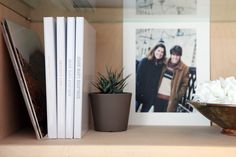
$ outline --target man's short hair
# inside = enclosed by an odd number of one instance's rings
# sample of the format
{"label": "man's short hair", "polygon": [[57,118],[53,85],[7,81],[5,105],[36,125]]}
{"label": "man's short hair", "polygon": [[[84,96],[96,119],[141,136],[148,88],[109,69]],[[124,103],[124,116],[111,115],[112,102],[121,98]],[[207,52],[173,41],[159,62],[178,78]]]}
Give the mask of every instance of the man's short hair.
{"label": "man's short hair", "polygon": [[182,56],[182,47],[178,45],[173,46],[170,50],[170,52],[171,56],[173,54],[179,55],[177,56]]}

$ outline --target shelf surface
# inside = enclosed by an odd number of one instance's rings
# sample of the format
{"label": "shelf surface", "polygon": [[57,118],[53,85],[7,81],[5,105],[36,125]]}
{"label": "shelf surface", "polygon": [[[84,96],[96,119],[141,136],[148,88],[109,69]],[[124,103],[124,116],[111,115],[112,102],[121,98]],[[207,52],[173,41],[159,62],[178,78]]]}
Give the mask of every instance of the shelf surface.
{"label": "shelf surface", "polygon": [[92,130],[89,130],[87,134],[81,139],[74,139],[70,140],[68,139],[49,139],[45,138],[42,140],[36,140],[33,130],[29,129],[25,129],[18,132],[0,141],[0,146],[7,145],[135,145],[174,146],[215,146],[232,147],[236,147],[236,137],[230,136],[225,135],[220,133],[221,129],[215,126],[209,127],[200,127],[198,126],[194,127],[190,126],[188,127],[184,126],[180,127],[168,126],[130,126],[127,131],[119,132],[100,132]]}
{"label": "shelf surface", "polygon": [[221,129],[215,126],[211,127],[197,127],[151,126],[130,126],[128,131],[120,132],[98,132],[91,129],[82,139],[64,140],[48,140],[50,139],[37,140],[32,130],[27,129],[16,133],[0,141],[0,156],[32,156],[33,153],[37,156],[76,156],[80,155],[84,157],[96,155],[97,156],[130,156],[131,154],[137,156],[155,156],[158,154],[168,156],[188,156],[190,152],[194,156],[215,156],[213,157],[222,156],[236,156],[236,137],[224,135],[220,133]]}

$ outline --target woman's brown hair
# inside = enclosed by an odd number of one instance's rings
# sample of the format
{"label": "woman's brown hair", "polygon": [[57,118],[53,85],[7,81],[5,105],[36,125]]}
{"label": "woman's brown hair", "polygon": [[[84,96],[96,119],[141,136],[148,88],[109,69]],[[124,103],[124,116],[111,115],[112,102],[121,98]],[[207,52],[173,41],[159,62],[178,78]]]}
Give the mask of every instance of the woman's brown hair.
{"label": "woman's brown hair", "polygon": [[155,59],[155,54],[154,54],[156,49],[160,47],[164,49],[164,52],[162,53],[164,53],[162,58],[163,59],[159,60],[163,62],[165,60],[166,56],[166,48],[164,44],[156,44],[158,45],[154,46],[148,54],[147,56],[148,60],[152,60]]}

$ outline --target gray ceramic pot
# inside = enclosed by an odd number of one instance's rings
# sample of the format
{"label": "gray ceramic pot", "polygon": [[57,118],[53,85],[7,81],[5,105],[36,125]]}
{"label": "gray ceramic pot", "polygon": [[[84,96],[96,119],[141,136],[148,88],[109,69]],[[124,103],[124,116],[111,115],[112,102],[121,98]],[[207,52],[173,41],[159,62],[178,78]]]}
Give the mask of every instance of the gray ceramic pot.
{"label": "gray ceramic pot", "polygon": [[90,96],[92,111],[94,122],[94,128],[96,131],[113,132],[123,131],[127,130],[129,116],[130,108],[131,97],[131,93],[111,94],[91,93],[90,92]]}

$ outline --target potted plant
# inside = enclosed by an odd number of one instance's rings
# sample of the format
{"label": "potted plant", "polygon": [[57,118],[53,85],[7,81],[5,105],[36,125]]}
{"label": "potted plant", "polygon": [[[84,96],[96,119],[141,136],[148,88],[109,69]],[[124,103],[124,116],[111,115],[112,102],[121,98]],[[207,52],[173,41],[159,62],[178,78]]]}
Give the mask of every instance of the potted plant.
{"label": "potted plant", "polygon": [[123,78],[123,68],[120,72],[114,71],[113,72],[111,68],[110,69],[106,67],[106,72],[107,72],[106,76],[100,73],[98,73],[97,80],[91,83],[101,92],[94,93],[90,93],[90,97],[92,110],[92,113],[94,121],[94,128],[96,131],[113,132],[119,131],[123,131],[127,130],[129,115],[130,109],[131,93],[127,93],[123,92],[124,87],[128,84],[126,82],[127,78],[131,75],[129,75]]}

